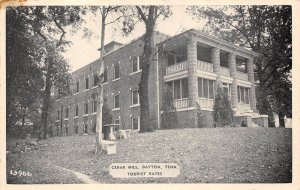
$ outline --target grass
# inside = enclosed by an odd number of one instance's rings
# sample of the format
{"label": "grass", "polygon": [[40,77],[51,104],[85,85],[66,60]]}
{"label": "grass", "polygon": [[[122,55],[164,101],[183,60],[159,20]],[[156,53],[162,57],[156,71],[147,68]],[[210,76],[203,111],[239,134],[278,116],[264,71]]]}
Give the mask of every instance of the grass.
{"label": "grass", "polygon": [[[292,170],[292,130],[279,128],[203,128],[201,129],[191,129],[161,130],[150,133],[141,133],[132,134],[130,139],[118,140],[117,149],[117,154],[113,155],[102,155],[99,157],[94,156],[94,136],[79,136],[59,137],[51,138],[43,142],[46,146],[42,146],[37,150],[33,150],[26,153],[11,153],[7,154],[7,173],[8,183],[81,183],[75,176],[65,171],[61,171],[53,165],[59,166],[82,173],[101,183],[286,183],[291,182]],[[120,179],[112,178],[109,173],[109,166],[113,163],[125,163],[123,162],[166,163],[177,163],[180,167],[180,175],[175,178],[142,178]],[[30,177],[14,177],[8,174],[10,169],[30,171],[33,175]],[[8,139],[8,150],[16,142],[12,139]]]}

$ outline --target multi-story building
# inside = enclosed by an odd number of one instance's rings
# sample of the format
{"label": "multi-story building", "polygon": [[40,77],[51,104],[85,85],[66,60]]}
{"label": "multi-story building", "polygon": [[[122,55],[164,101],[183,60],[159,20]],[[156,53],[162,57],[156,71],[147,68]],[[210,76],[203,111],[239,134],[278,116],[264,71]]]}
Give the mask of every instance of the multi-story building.
{"label": "multi-story building", "polygon": [[[195,115],[197,102],[206,117],[206,126],[213,126],[213,108],[216,91],[218,84],[228,94],[237,124],[243,122],[248,126],[257,125],[268,126],[267,116],[257,114],[256,107],[255,84],[254,77],[253,60],[258,54],[245,48],[192,29],[172,37],[156,32],[155,37],[156,48],[157,52],[150,67],[149,84],[149,95],[151,124],[156,128],[161,128],[162,102],[166,86],[172,89],[174,105],[176,109],[180,126],[189,127],[197,127],[197,121]],[[106,45],[104,59],[105,64],[104,79],[104,100],[113,117],[113,123],[120,124],[120,128],[138,130],[140,125],[140,109],[138,89],[141,74],[140,59],[143,52],[143,41],[141,37],[125,45],[116,42],[112,42]],[[73,94],[56,100],[55,107],[56,122],[51,124],[56,134],[78,134],[93,133],[96,125],[97,101],[97,93],[98,89],[96,76],[99,69],[99,59],[73,73],[74,83],[72,87]]]}

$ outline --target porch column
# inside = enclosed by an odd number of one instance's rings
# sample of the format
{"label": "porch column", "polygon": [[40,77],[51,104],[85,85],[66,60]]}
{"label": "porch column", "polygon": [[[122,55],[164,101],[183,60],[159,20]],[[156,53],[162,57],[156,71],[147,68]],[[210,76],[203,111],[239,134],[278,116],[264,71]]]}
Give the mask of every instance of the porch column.
{"label": "porch column", "polygon": [[230,74],[233,79],[231,86],[231,102],[232,108],[234,112],[237,111],[238,96],[237,95],[237,76],[236,61],[236,57],[235,53],[231,52],[228,57],[228,62],[229,66]]}
{"label": "porch column", "polygon": [[215,88],[217,89],[217,87],[221,85],[220,74],[220,49],[217,47],[215,47],[211,49],[211,61],[213,65],[213,69],[214,73],[218,74],[217,75]]}
{"label": "porch column", "polygon": [[251,83],[252,84],[250,90],[250,103],[251,111],[252,109],[254,113],[255,112],[257,111],[256,106],[256,101],[255,84],[254,73],[253,62],[253,58],[249,58],[251,59],[247,59],[246,62],[248,75],[248,79]]}
{"label": "porch column", "polygon": [[197,66],[197,43],[195,39],[196,38],[190,37],[187,42],[187,54],[188,72],[188,81],[189,99],[189,105],[190,107],[194,107],[195,106],[195,102],[198,95],[198,88],[196,72]]}

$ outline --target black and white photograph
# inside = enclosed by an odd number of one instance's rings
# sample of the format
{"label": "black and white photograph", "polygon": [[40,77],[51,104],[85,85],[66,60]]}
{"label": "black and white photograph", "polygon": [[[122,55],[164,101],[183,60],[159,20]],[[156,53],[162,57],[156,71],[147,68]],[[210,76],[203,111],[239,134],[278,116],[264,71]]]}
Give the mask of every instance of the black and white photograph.
{"label": "black and white photograph", "polygon": [[295,128],[292,121],[295,106],[292,102],[295,88],[291,70],[295,64],[292,38],[295,26],[292,15],[298,11],[292,3],[260,4],[206,4],[188,3],[174,4],[170,1],[163,1],[152,4],[131,3],[79,4],[63,1],[58,4],[32,4],[28,1],[1,1],[2,21],[1,48],[1,62],[3,101],[1,114],[4,134],[3,147],[0,163],[5,166],[1,171],[4,183],[15,188],[23,184],[198,184],[270,184],[291,185],[296,182],[294,152]]}

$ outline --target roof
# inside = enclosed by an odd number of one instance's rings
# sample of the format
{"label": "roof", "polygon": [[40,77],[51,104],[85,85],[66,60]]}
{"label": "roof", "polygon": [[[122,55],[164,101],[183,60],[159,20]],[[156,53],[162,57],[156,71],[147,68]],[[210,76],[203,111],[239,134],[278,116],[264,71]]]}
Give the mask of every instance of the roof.
{"label": "roof", "polygon": [[[116,46],[120,46],[125,45],[119,42],[113,41],[111,41],[111,42],[105,45],[104,48],[104,49],[108,49],[116,45]],[[101,46],[98,50],[100,51],[101,50]]]}
{"label": "roof", "polygon": [[200,30],[192,29],[191,29],[184,32],[167,39],[159,44],[161,44],[166,43],[178,38],[182,37],[186,37],[186,35],[195,35],[206,39],[212,41],[222,44],[223,44],[232,48],[239,50],[248,54],[250,54],[254,56],[259,56],[260,54],[258,53],[241,46],[239,46],[231,42],[226,41],[219,38],[215,36],[202,32]]}

